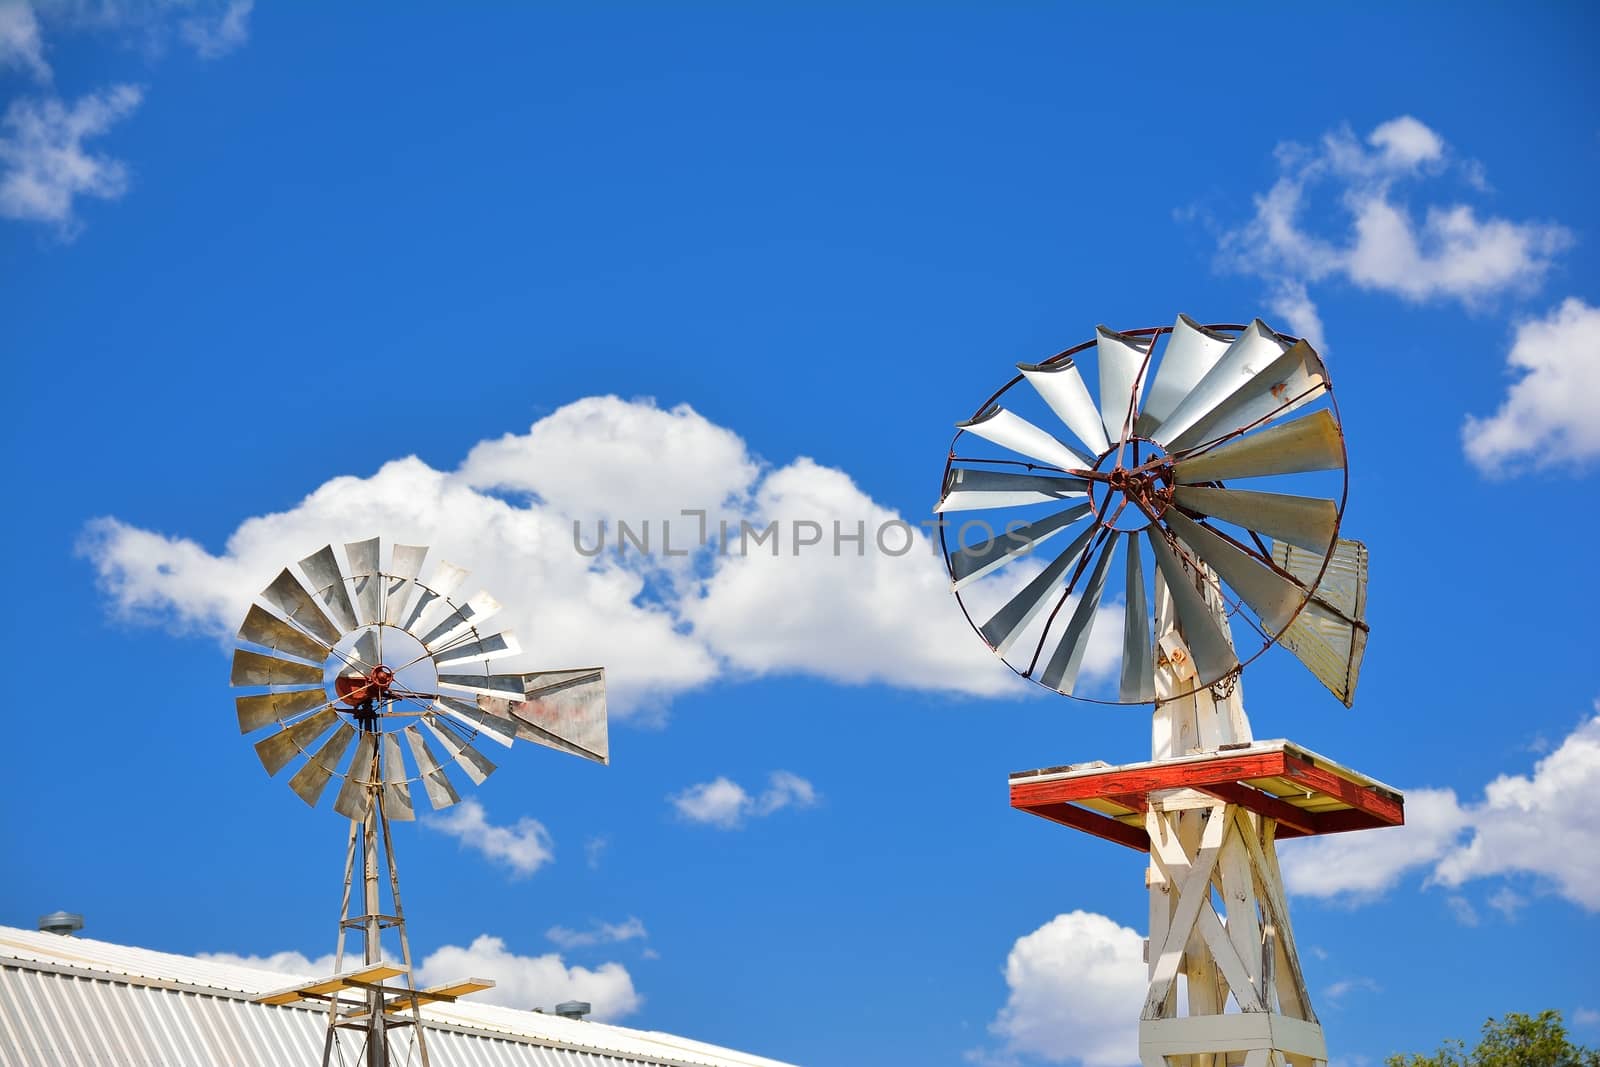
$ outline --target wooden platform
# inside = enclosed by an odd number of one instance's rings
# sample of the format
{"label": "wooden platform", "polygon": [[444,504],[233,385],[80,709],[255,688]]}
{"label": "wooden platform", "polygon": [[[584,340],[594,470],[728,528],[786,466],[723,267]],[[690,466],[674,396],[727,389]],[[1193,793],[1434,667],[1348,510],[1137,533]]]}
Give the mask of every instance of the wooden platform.
{"label": "wooden platform", "polygon": [[1099,762],[1019,772],[1010,775],[1011,806],[1144,852],[1150,851],[1144,816],[1153,793],[1164,803],[1184,803],[1184,795],[1234,803],[1278,822],[1278,839],[1404,824],[1403,793],[1282,739],[1226,746],[1219,751],[1160,761],[1114,766]]}

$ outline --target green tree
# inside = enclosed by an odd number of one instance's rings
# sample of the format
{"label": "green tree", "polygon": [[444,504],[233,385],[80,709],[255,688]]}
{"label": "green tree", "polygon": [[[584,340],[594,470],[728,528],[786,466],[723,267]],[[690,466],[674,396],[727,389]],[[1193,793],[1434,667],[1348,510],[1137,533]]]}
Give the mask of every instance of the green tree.
{"label": "green tree", "polygon": [[1386,1058],[1386,1067],[1600,1067],[1600,1050],[1575,1045],[1569,1040],[1559,1011],[1547,1010],[1535,1016],[1512,1012],[1498,1020],[1492,1017],[1484,1023],[1480,1042],[1469,1052],[1460,1040],[1449,1040],[1431,1055],[1397,1054]]}

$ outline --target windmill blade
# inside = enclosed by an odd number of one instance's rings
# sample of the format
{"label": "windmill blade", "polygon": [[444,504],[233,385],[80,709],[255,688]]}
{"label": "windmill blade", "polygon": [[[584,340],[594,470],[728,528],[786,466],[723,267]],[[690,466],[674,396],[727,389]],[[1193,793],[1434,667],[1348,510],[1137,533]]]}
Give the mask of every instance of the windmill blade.
{"label": "windmill blade", "polygon": [[446,618],[421,639],[424,646],[433,652],[449,646],[453,640],[465,634],[500,611],[501,604],[485,591],[480,591]]}
{"label": "windmill blade", "polygon": [[244,649],[237,649],[234,654],[230,684],[234,686],[321,685],[324,679],[323,666],[282,659]]}
{"label": "windmill blade", "polygon": [[356,734],[355,729],[347,723],[341,723],[338,728],[328,739],[289,780],[289,786],[309,807],[315,807],[331,777]]}
{"label": "windmill blade", "polygon": [[334,802],[334,809],[353,821],[363,821],[370,807],[372,764],[376,748],[376,735],[364,731],[359,737],[355,755],[346,773],[344,782]]}
{"label": "windmill blade", "polygon": [[440,674],[437,680],[439,686],[462,690],[478,695],[508,697],[520,699],[524,692],[522,675],[478,675]]}
{"label": "windmill blade", "polygon": [[307,751],[311,744],[338,721],[338,713],[330,707],[325,709],[275,733],[254,746],[258,757],[270,776],[275,776],[296,754]]}
{"label": "windmill blade", "polygon": [[1045,364],[1017,364],[1017,368],[1035,391],[1079,440],[1097,456],[1109,451],[1110,444],[1106,437],[1099,410],[1090,395],[1079,371],[1071,359],[1063,359],[1057,362]]}
{"label": "windmill blade", "polygon": [[392,731],[381,735],[381,767],[383,783],[383,812],[393,821],[413,821],[415,817],[410,790],[407,782],[408,776],[398,738]]}
{"label": "windmill blade", "polygon": [[363,667],[369,670],[379,665],[381,661],[377,631],[373,629],[366,629],[359,635],[352,649],[352,657],[356,662],[356,667]]}
{"label": "windmill blade", "polygon": [[569,670],[541,672],[525,675],[525,696],[520,702],[480,696],[478,703],[486,711],[509,718],[517,725],[517,737],[605,764],[609,762],[606,697],[603,668],[594,667]]}
{"label": "windmill blade", "polygon": [[1268,632],[1276,637],[1288,626],[1306,599],[1308,590],[1250,555],[1212,530],[1194,522],[1178,512],[1168,512],[1167,517],[1174,531],[1196,556],[1205,563],[1252,609]]}
{"label": "windmill blade", "polygon": [[319,662],[325,660],[330,654],[330,647],[256,605],[252,604],[238,633],[239,640],[270,648],[279,653]]}
{"label": "windmill blade", "polygon": [[393,548],[388,584],[385,594],[384,622],[397,626],[406,614],[406,609],[415,586],[415,581],[428,551],[427,547],[395,544]]}
{"label": "windmill blade", "polygon": [[505,717],[492,714],[480,707],[482,697],[475,703],[447,696],[440,696],[433,706],[438,710],[463,723],[505,747],[511,747],[518,732],[516,724]]}
{"label": "windmill blade", "polygon": [[970,547],[959,547],[959,532],[957,550],[950,557],[954,589],[960,589],[1017,558],[1030,553],[1038,544],[1083,518],[1092,509],[1086,502],[1023,525],[1008,524],[1004,532],[995,534],[981,543]]}
{"label": "windmill blade", "polygon": [[1180,314],[1170,334],[1147,398],[1136,421],[1135,430],[1140,435],[1149,439],[1228,349],[1233,339],[1200,326],[1186,315]]}
{"label": "windmill blade", "polygon": [[339,569],[331,545],[325,545],[322,549],[301,560],[299,566],[329,610],[332,618],[347,632],[357,628],[356,616],[342,574]]}
{"label": "windmill blade", "polygon": [[469,641],[455,643],[430,657],[437,668],[469,661],[488,661],[518,654],[522,651],[516,635],[510,630]]}
{"label": "windmill blade", "polygon": [[1215,683],[1238,669],[1240,665],[1232,646],[1209,605],[1196,586],[1194,575],[1186,569],[1167,542],[1159,525],[1146,527],[1145,532],[1183,628],[1183,635],[1201,678],[1207,684]]}
{"label": "windmill blade", "polygon": [[1174,465],[1175,481],[1187,484],[1338,469],[1345,463],[1342,436],[1332,414],[1325,409],[1309,415],[1235,439],[1191,458],[1179,460]]}
{"label": "windmill blade", "polygon": [[450,563],[441,561],[412,604],[402,628],[415,633],[423,618],[448,600],[464,582],[469,572]]}
{"label": "windmill blade", "polygon": [[1256,319],[1243,331],[1162,423],[1152,439],[1170,451],[1174,448],[1169,442],[1186,431],[1231,396],[1242,385],[1282,355],[1289,348],[1260,319]]}
{"label": "windmill blade", "polygon": [[331,646],[339,640],[343,632],[333,621],[293,574],[286,567],[261,594],[262,598],[275,607],[285,616]]}
{"label": "windmill blade", "polygon": [[355,604],[358,621],[363,625],[371,625],[382,621],[382,579],[379,573],[379,538],[373,538],[368,540],[344,545],[355,590]]}
{"label": "windmill blade", "polygon": [[1325,570],[1323,556],[1281,543],[1273,544],[1273,561],[1304,584],[1316,583],[1312,598],[1279,639],[1346,707],[1352,704],[1369,629],[1364,619],[1368,558],[1367,546],[1356,540],[1339,540]]}
{"label": "windmill blade", "polygon": [[1120,441],[1133,425],[1130,413],[1137,410],[1143,386],[1143,374],[1154,339],[1132,338],[1098,325],[1096,346],[1100,389],[1100,404],[1103,424],[1109,441]]}
{"label": "windmill blade", "polygon": [[1119,699],[1124,702],[1147,702],[1154,699],[1154,692],[1152,623],[1149,614],[1140,543],[1136,532],[1129,532],[1125,535],[1126,567],[1124,642],[1121,676],[1119,686]]}
{"label": "windmill blade", "polygon": [[1106,541],[1091,573],[1089,581],[1080,597],[1066,629],[1040,680],[1045,685],[1065,694],[1072,694],[1088,644],[1103,594],[1110,565],[1117,538],[1109,537]]}
{"label": "windmill blade", "polygon": [[1282,540],[1314,552],[1326,553],[1335,536],[1339,519],[1337,503],[1328,499],[1241,490],[1176,486],[1173,498],[1181,507],[1249,529],[1277,540]]}
{"label": "windmill blade", "polygon": [[1068,570],[1088,546],[1098,527],[1091,524],[1073,541],[1071,545],[1046,567],[979,629],[980,633],[993,650],[1004,655],[1020,634],[1052,597],[1060,591],[1061,583]]}
{"label": "windmill blade", "polygon": [[1096,461],[1020,416],[997,406],[989,409],[973,419],[956,424],[958,430],[972,433],[1017,453],[1050,465],[1065,469],[1092,468]]}
{"label": "windmill blade", "polygon": [[236,697],[237,715],[241,734],[247,734],[297,714],[331,705],[324,687],[319,684],[316,688],[249,696]]}
{"label": "windmill blade", "polygon": [[496,766],[469,744],[458,739],[446,729],[438,718],[431,714],[424,714],[423,723],[445,748],[456,762],[475,784],[481,785]]}
{"label": "windmill blade", "polygon": [[1172,439],[1169,448],[1174,451],[1195,447],[1250,426],[1264,425],[1327,393],[1327,372],[1320,358],[1306,342],[1300,341],[1192,426]]}
{"label": "windmill blade", "polygon": [[1063,500],[1069,497],[1087,495],[1087,482],[1081,479],[1055,476],[1008,473],[966,468],[952,468],[947,476],[942,497],[934,509],[935,513],[1017,506]]}
{"label": "windmill blade", "polygon": [[402,731],[420,771],[425,791],[433,808],[437,810],[452,806],[461,800],[421,731],[416,725],[412,723]]}

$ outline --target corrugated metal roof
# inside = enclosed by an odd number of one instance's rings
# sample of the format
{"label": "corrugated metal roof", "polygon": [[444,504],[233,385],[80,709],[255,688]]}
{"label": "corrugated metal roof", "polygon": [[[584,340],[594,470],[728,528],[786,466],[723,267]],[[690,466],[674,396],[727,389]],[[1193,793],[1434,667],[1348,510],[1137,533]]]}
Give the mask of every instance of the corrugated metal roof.
{"label": "corrugated metal roof", "polygon": [[[290,985],[294,980],[276,972],[54,934],[0,927],[0,1062],[10,1067],[191,1067],[297,1067],[320,1062],[326,1023],[326,1011],[304,1006],[275,1007],[251,1003],[250,997]],[[788,1067],[777,1061],[666,1034],[463,1001],[425,1008],[428,1052],[435,1067],[620,1067],[643,1064],[671,1067]],[[407,1027],[391,1036],[398,1054],[409,1056],[412,1037]]]}

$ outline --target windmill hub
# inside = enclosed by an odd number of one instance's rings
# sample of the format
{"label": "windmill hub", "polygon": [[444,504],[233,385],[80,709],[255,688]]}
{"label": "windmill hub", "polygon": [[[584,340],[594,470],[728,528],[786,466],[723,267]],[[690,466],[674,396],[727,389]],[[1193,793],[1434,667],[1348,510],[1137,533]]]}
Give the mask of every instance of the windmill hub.
{"label": "windmill hub", "polygon": [[1173,493],[1172,462],[1161,447],[1148,439],[1131,437],[1127,442],[1103,455],[1089,474],[1089,500],[1100,526],[1118,532],[1136,532],[1159,520],[1171,504]]}

